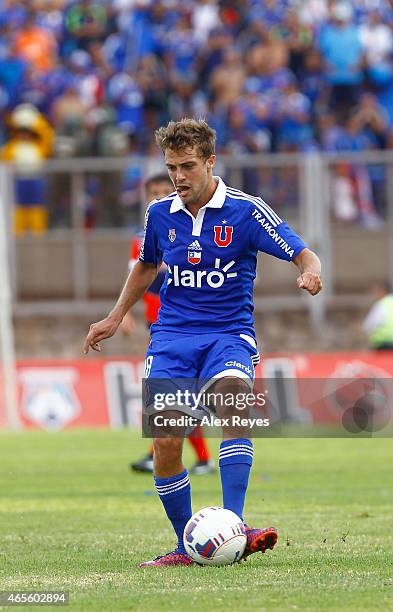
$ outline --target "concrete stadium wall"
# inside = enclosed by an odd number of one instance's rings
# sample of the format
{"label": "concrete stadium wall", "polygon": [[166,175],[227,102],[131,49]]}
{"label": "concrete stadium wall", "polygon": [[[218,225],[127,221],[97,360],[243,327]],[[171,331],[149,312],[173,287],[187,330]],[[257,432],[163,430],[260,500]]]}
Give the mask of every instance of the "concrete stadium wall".
{"label": "concrete stadium wall", "polygon": [[[25,237],[17,240],[15,258],[17,300],[64,299],[75,297],[74,285],[75,275],[83,279],[84,275],[88,278],[88,285],[85,297],[89,299],[112,299],[117,295],[126,277],[131,235],[125,231],[108,231],[92,232],[78,236],[66,231],[51,232],[42,237]],[[389,243],[388,230],[368,231],[358,228],[342,228],[333,229],[333,275],[336,291],[348,293],[366,293],[374,279],[388,279]],[[293,281],[296,276],[296,268],[267,255],[259,258],[256,293],[260,295],[287,294],[296,292],[296,286]]]}

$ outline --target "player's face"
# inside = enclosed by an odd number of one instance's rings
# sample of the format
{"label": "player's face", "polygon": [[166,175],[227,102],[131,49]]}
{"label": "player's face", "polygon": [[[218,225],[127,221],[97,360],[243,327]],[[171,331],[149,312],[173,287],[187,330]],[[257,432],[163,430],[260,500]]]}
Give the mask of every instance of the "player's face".
{"label": "player's face", "polygon": [[169,176],[178,194],[185,205],[190,204],[196,204],[204,200],[206,195],[211,191],[212,175],[212,170],[215,160],[215,155],[210,156],[208,159],[203,159],[200,155],[197,146],[179,151],[175,151],[168,148],[165,152],[165,159]]}
{"label": "player's face", "polygon": [[161,199],[173,192],[173,184],[168,180],[163,181],[155,181],[149,184],[146,190],[146,201],[150,202],[155,199]]}

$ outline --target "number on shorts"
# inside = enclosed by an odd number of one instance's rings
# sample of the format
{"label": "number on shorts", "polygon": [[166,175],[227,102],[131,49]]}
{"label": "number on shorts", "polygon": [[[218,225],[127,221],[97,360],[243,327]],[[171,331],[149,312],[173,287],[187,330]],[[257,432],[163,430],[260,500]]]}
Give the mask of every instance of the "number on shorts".
{"label": "number on shorts", "polygon": [[150,356],[146,358],[145,363],[144,378],[148,378],[150,374],[153,360],[153,356]]}

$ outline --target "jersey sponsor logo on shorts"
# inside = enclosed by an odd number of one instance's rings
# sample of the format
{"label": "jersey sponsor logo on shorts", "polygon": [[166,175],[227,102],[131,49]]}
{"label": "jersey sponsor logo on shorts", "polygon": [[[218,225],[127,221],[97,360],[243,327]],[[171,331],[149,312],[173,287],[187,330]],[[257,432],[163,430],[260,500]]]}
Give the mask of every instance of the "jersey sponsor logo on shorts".
{"label": "jersey sponsor logo on shorts", "polygon": [[233,226],[225,225],[223,226],[214,226],[214,241],[217,246],[222,247],[227,247],[232,242],[233,234]]}
{"label": "jersey sponsor logo on shorts", "polygon": [[188,250],[188,256],[187,258],[189,263],[193,265],[196,265],[200,263],[201,259],[202,252],[202,248],[200,244],[197,240],[195,240],[189,245]]}
{"label": "jersey sponsor logo on shorts", "polygon": [[217,258],[215,261],[215,269],[209,272],[202,270],[192,271],[194,270],[180,270],[178,265],[168,267],[169,276],[167,285],[170,285],[195,288],[201,288],[206,285],[214,289],[221,287],[227,279],[237,277],[237,272],[228,272],[235,264],[235,260],[232,260],[221,269],[221,260]]}
{"label": "jersey sponsor logo on shorts", "polygon": [[226,368],[227,367],[235,367],[244,371],[249,375],[252,377],[253,373],[250,367],[235,360],[230,360],[225,363]]}
{"label": "jersey sponsor logo on shorts", "polygon": [[168,233],[168,237],[171,242],[174,242],[176,238],[176,232],[174,228],[170,228]]}
{"label": "jersey sponsor logo on shorts", "polygon": [[252,214],[254,218],[262,227],[272,239],[276,242],[279,247],[283,250],[291,257],[294,255],[294,251],[288,243],[281,237],[277,231],[261,213],[255,208]]}

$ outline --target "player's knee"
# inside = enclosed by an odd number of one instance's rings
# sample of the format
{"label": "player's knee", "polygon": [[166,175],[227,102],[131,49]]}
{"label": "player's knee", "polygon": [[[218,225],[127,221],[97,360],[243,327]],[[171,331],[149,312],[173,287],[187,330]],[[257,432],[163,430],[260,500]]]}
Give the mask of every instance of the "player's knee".
{"label": "player's knee", "polygon": [[251,392],[249,386],[245,380],[237,377],[224,377],[216,382],[213,388],[213,396],[215,399],[215,403],[214,407],[219,418],[227,418],[236,415],[240,415],[245,418],[249,417],[250,407],[249,397]]}
{"label": "player's knee", "polygon": [[178,411],[175,410],[171,411],[158,412],[150,416],[149,423],[153,438],[159,438],[157,439],[168,438],[172,439],[177,438],[181,439],[185,437],[186,428],[184,421],[184,415]]}
{"label": "player's knee", "polygon": [[212,388],[215,393],[224,392],[230,392],[228,391],[237,392],[241,392],[248,391],[249,387],[246,381],[242,378],[234,376],[225,376],[216,381]]}

